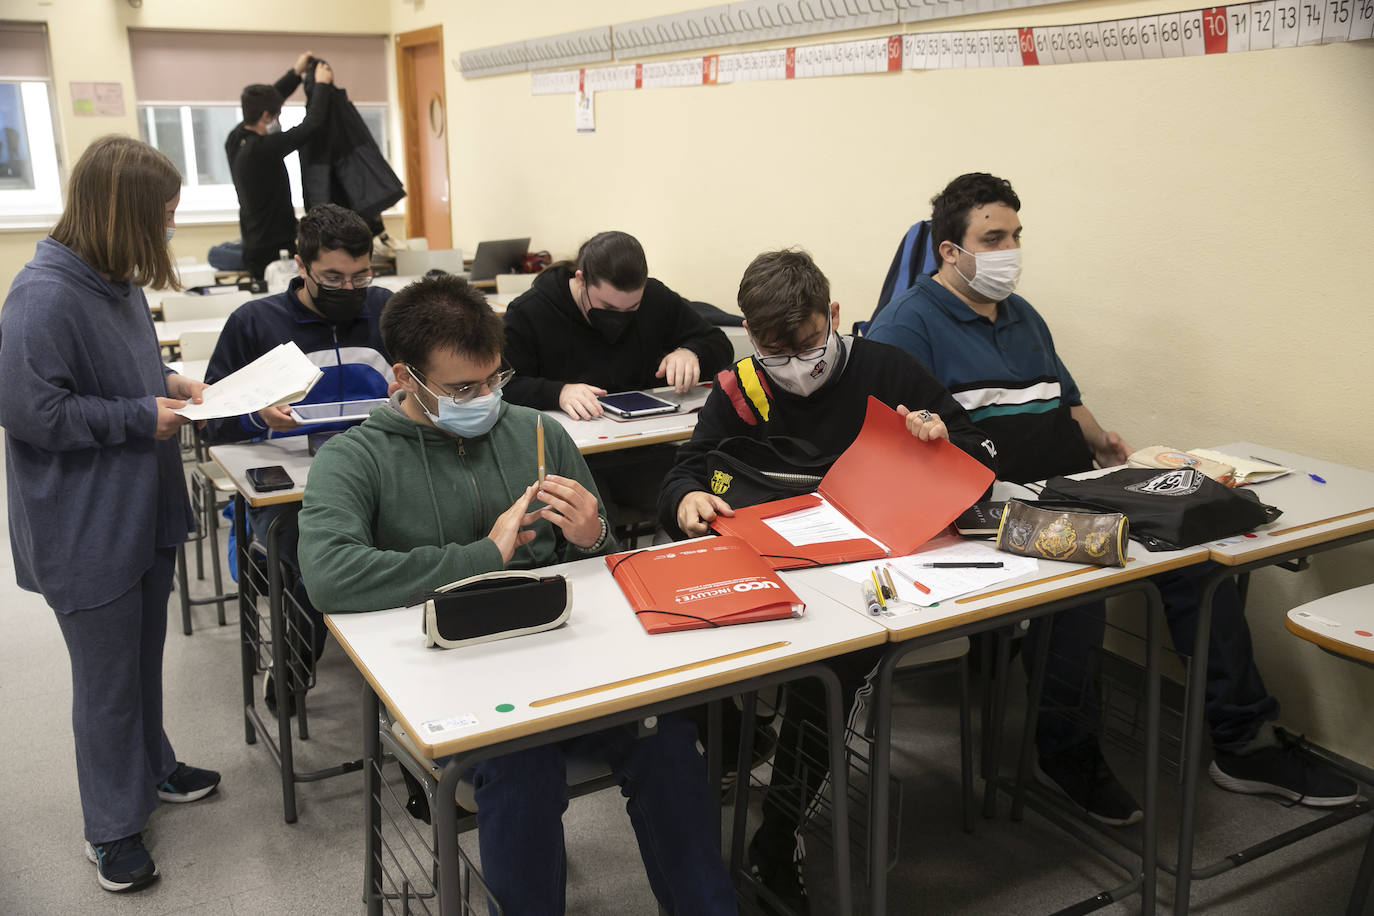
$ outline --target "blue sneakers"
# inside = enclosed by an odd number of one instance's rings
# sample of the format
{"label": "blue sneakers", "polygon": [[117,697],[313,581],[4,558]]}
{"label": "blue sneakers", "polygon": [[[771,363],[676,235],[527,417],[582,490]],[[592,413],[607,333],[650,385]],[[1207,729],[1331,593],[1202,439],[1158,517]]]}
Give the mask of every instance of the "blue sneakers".
{"label": "blue sneakers", "polygon": [[149,884],[158,877],[157,868],[142,841],[141,834],[134,834],[128,837],[106,843],[94,844],[87,842],[85,847],[87,858],[96,865],[98,882],[103,889],[113,892],[124,892],[137,890]]}
{"label": "blue sneakers", "polygon": [[192,767],[178,761],[177,767],[157,788],[159,799],[164,802],[175,803],[184,803],[196,801],[214,792],[221,780],[221,775],[214,771]]}

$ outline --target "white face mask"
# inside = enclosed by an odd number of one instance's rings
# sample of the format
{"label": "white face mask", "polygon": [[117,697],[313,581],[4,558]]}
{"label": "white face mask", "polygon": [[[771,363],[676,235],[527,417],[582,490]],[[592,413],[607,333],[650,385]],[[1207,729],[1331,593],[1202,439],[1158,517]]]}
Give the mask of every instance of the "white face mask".
{"label": "white face mask", "polygon": [[956,244],[959,250],[974,257],[976,269],[972,278],[966,277],[956,264],[955,269],[973,291],[994,302],[999,302],[1005,299],[1014,291],[1022,269],[1020,248],[992,251],[969,252]]}
{"label": "white face mask", "polygon": [[165,227],[165,238],[166,242],[170,243],[172,241],[176,231],[176,227]]}
{"label": "white face mask", "polygon": [[755,357],[763,367],[768,377],[786,392],[805,398],[820,388],[831,376],[837,356],[836,339],[827,316],[827,335],[819,356],[814,359],[801,359],[794,355],[787,358],[786,364],[779,366],[768,365],[763,361],[778,358],[761,356],[755,343]]}

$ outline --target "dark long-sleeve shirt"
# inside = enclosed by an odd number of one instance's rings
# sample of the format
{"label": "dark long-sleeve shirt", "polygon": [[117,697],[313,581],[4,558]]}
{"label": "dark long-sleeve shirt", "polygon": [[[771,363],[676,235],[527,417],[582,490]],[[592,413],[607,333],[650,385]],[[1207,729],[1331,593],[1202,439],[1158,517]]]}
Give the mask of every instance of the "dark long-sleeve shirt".
{"label": "dark long-sleeve shirt", "polygon": [[[295,238],[296,222],[285,158],[300,147],[327,119],[331,94],[329,84],[315,84],[305,121],[290,130],[260,135],[240,124],[226,137],[225,148],[240,207],[240,228],[245,252],[269,250],[289,247]],[[273,85],[285,100],[301,83],[300,77],[293,71],[289,71]]]}
{"label": "dark long-sleeve shirt", "polygon": [[654,375],[664,355],[683,347],[697,355],[702,379],[708,379],[729,364],[734,350],[724,333],[701,318],[682,297],[652,277],[648,279],[639,308],[628,328],[614,343],[608,342],[585,318],[569,290],[570,268],[556,267],[542,273],[531,288],[511,303],[505,314],[506,358],[517,373],[503,392],[509,402],[545,410],[558,408],[561,388],[570,383],[588,383],[611,392],[649,388],[666,384]]}
{"label": "dark long-sleeve shirt", "polygon": [[[913,411],[924,409],[937,413],[946,425],[951,442],[995,471],[997,465],[988,439],[969,419],[964,410],[924,367],[899,349],[862,339],[846,340],[848,351],[840,376],[806,398],[794,395],[772,384],[766,421],[753,414],[754,423],[746,420],[739,411],[748,405],[737,406],[723,385],[717,384],[701,411],[691,440],[679,449],[677,461],[664,480],[658,504],[660,522],[675,538],[684,536],[677,524],[677,508],[683,497],[693,491],[710,491],[707,476],[708,454],[729,436],[746,436],[760,440],[776,437],[789,437],[805,441],[833,462],[857,438],[865,416],[867,398],[871,395],[894,409],[901,404]],[[754,371],[762,375],[768,371],[754,363]]]}

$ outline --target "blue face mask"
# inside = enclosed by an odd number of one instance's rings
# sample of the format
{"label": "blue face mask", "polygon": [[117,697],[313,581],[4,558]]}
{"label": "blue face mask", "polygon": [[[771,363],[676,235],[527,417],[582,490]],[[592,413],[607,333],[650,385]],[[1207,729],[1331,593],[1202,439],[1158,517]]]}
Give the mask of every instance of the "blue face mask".
{"label": "blue face mask", "polygon": [[[455,404],[451,398],[436,397],[439,412],[437,416],[426,408],[423,401],[417,401],[425,415],[439,428],[459,437],[468,438],[484,435],[493,427],[498,417],[501,400],[501,389],[483,395],[461,404]],[[417,384],[433,396],[432,392],[417,379]]]}

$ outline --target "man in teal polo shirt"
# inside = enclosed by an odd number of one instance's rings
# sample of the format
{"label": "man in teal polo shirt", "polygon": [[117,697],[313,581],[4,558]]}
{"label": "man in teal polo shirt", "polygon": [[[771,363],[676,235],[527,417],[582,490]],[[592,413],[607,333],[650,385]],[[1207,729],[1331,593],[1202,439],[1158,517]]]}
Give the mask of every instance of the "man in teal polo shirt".
{"label": "man in teal polo shirt", "polygon": [[[869,328],[868,338],[900,347],[924,363],[996,445],[1001,480],[1022,483],[1123,463],[1132,451],[1117,433],[1105,430],[1083,403],[1078,387],[1057,353],[1047,324],[1027,301],[1013,293],[1021,270],[1019,200],[1008,181],[982,172],[959,176],[932,200],[932,240],[939,266],[882,310]],[[1254,662],[1249,630],[1234,581],[1228,578],[1215,592],[1206,688],[1206,713],[1216,755],[1209,771],[1214,782],[1231,791],[1271,794],[1312,806],[1337,806],[1355,800],[1356,786],[1301,751],[1300,741],[1274,725],[1279,703],[1267,692]],[[1138,807],[1105,764],[1099,745],[1100,719],[1093,667],[1104,629],[1104,607],[1098,602],[1061,614],[1052,631],[1044,704],[1036,736],[1041,776],[1100,821],[1118,826],[1140,818]],[[1176,650],[1192,655],[1198,598],[1207,563],[1156,577]],[[1029,638],[1040,638],[1034,625]]]}

